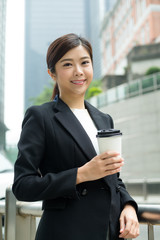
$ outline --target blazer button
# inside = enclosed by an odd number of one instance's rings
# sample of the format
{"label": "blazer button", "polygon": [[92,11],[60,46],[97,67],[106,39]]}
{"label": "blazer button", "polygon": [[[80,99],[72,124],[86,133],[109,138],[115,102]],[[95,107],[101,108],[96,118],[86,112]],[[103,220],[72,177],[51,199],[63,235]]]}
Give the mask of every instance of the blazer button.
{"label": "blazer button", "polygon": [[83,189],[81,193],[82,196],[86,196],[88,192],[88,190],[87,189]]}
{"label": "blazer button", "polygon": [[120,188],[122,187],[118,186],[116,188],[116,192],[120,192]]}

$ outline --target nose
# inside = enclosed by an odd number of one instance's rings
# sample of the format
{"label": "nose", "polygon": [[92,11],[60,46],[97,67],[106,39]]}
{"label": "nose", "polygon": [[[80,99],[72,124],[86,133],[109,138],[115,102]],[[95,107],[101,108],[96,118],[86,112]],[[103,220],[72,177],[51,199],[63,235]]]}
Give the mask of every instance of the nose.
{"label": "nose", "polygon": [[77,65],[75,66],[74,75],[77,76],[82,76],[83,75],[83,71],[81,67],[82,66]]}

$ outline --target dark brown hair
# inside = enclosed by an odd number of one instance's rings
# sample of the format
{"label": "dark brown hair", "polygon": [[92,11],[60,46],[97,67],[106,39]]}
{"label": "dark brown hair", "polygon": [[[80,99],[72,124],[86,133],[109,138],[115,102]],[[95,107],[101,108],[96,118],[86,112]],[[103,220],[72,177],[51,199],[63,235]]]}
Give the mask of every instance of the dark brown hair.
{"label": "dark brown hair", "polygon": [[[91,44],[84,38],[72,33],[70,33],[58,38],[53,42],[50,45],[48,49],[46,58],[48,69],[53,73],[55,73],[55,64],[70,50],[80,45],[81,45],[86,49],[90,56],[91,60],[92,61],[93,61],[92,50]],[[53,91],[52,98],[51,97],[52,101],[54,99],[56,95],[59,95],[59,91],[57,83],[56,84]]]}

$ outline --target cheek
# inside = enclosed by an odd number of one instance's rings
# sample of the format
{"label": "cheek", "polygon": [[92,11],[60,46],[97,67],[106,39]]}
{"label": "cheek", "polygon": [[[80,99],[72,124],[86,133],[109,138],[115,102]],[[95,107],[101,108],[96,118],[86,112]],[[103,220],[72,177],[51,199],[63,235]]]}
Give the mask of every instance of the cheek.
{"label": "cheek", "polygon": [[93,76],[93,68],[92,67],[88,69],[87,72],[88,75],[92,80]]}
{"label": "cheek", "polygon": [[62,79],[69,77],[72,73],[70,69],[64,69],[66,70],[61,70],[59,73],[59,77]]}
{"label": "cheek", "polygon": [[67,78],[67,74],[66,71],[61,70],[61,71],[58,72],[56,76],[56,80],[59,84],[64,83],[66,78]]}

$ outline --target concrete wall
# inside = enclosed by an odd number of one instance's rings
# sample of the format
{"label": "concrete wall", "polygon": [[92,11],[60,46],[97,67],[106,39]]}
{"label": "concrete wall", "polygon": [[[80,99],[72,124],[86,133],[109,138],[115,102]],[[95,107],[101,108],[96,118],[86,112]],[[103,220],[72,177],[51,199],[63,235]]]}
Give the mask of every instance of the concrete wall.
{"label": "concrete wall", "polygon": [[116,129],[120,129],[123,133],[122,148],[122,154],[125,160],[125,164],[122,170],[121,175],[124,180],[130,179],[145,178],[160,178],[160,91],[157,91],[132,98],[116,103],[107,106],[100,109],[102,111],[109,114],[113,117]]}
{"label": "concrete wall", "polygon": [[151,67],[159,67],[160,65],[160,43],[155,43],[157,44],[148,44],[140,46],[135,46],[130,52],[127,57],[128,63],[128,80],[131,81],[140,77],[141,76],[143,76],[147,70]]}
{"label": "concrete wall", "polygon": [[132,62],[132,68],[131,70],[133,74],[137,76],[138,75],[142,76],[150,67],[160,67],[160,58],[158,59],[154,59],[150,60],[150,59],[142,61],[138,61]]}
{"label": "concrete wall", "polygon": [[127,82],[126,75],[105,75],[102,79],[102,87],[103,91],[106,91],[108,89],[113,88],[117,86]]}

